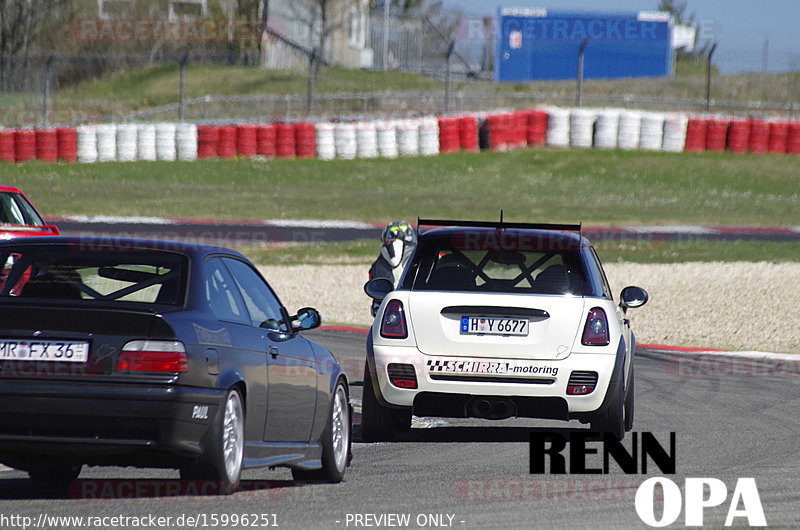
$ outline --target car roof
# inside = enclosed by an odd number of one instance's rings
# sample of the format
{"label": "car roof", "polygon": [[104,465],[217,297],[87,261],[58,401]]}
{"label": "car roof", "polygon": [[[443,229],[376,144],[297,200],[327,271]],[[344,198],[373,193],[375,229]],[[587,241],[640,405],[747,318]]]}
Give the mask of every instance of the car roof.
{"label": "car roof", "polygon": [[200,258],[214,254],[228,254],[244,259],[248,259],[237,251],[228,248],[186,241],[164,240],[137,238],[132,238],[109,236],[89,236],[58,236],[19,238],[6,241],[0,241],[0,248],[13,245],[58,246],[80,246],[88,250],[121,251],[160,251],[178,253],[193,257]]}
{"label": "car roof", "polygon": [[20,189],[11,186],[1,185],[0,186],[0,192],[22,193]]}

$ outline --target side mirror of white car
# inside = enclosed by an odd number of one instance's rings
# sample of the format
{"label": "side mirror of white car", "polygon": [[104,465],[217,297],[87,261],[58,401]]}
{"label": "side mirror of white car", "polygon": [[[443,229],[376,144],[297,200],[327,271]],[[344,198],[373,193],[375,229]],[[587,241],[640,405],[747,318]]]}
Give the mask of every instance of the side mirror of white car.
{"label": "side mirror of white car", "polygon": [[649,299],[649,296],[646,290],[640,287],[634,286],[628,286],[621,291],[620,297],[621,301],[620,304],[623,309],[634,308],[640,307],[646,304]]}
{"label": "side mirror of white car", "polygon": [[388,294],[394,290],[394,286],[392,282],[385,278],[374,278],[368,281],[364,286],[364,290],[367,295],[375,300],[383,300]]}

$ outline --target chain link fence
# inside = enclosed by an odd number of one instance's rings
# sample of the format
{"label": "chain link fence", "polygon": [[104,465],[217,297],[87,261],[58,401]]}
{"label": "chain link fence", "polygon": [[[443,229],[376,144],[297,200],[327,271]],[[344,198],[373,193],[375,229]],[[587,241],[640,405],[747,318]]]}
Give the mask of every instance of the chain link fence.
{"label": "chain link fence", "polygon": [[[576,82],[493,84],[463,74],[447,93],[445,85],[435,91],[384,91],[382,87],[357,93],[321,94],[312,92],[277,95],[212,95],[181,99],[180,78],[176,66],[185,59],[190,70],[197,64],[231,65],[260,68],[263,58],[251,52],[234,50],[228,52],[189,51],[184,53],[45,55],[31,55],[25,60],[15,56],[3,64],[9,85],[0,92],[0,126],[17,127],[115,121],[159,120],[174,121],[180,117],[192,121],[256,121],[318,119],[352,119],[364,116],[404,116],[526,108],[541,105],[572,106],[576,102]],[[621,84],[608,81],[584,82],[581,101],[584,106],[633,108],[668,111],[713,112],[796,118],[800,113],[800,84],[797,74],[774,77],[753,74],[748,76],[712,77],[713,87],[723,94],[762,94],[760,98],[726,97],[706,100],[707,80],[702,76],[655,79],[626,80]],[[75,79],[89,80],[111,71],[131,71],[152,67],[146,75],[160,74],[162,78],[154,89],[168,95],[160,99],[170,103],[133,112],[129,108],[147,107],[148,93],[130,94],[130,87],[105,83],[114,93],[102,93],[83,82],[79,98],[71,94]],[[294,66],[294,72],[308,72],[308,62],[300,52],[276,49],[273,60],[286,62],[273,66]],[[448,67],[422,55],[417,63],[409,62],[406,66],[423,71],[432,68],[442,77]],[[450,62],[454,70],[465,74],[465,65],[457,59]]]}
{"label": "chain link fence", "polygon": [[[185,120],[204,122],[256,121],[355,120],[369,116],[379,118],[398,118],[434,114],[481,112],[503,109],[521,109],[544,105],[573,106],[575,94],[557,93],[541,93],[537,94],[460,92],[452,93],[447,97],[445,93],[419,92],[375,93],[315,95],[311,109],[307,107],[308,99],[303,95],[269,96],[208,96],[184,101]],[[585,106],[676,111],[704,112],[707,104],[706,99],[674,99],[629,95],[609,96],[584,94],[583,101]],[[800,104],[756,103],[745,103],[730,101],[712,101],[712,111],[734,115],[759,115],[794,118],[800,116]],[[149,120],[175,120],[179,114],[180,102],[128,115],[114,117],[112,121]],[[445,102],[449,99],[450,106],[446,109]]]}

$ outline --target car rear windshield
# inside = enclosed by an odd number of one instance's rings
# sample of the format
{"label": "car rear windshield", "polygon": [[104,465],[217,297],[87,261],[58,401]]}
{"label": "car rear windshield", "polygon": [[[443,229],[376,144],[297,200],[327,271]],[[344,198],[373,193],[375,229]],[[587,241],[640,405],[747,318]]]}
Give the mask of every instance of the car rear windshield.
{"label": "car rear windshield", "polygon": [[0,192],[0,224],[39,226],[43,224],[43,221],[30,204],[21,194],[12,192]]}
{"label": "car rear windshield", "polygon": [[558,295],[565,294],[596,296],[596,289],[587,277],[579,246],[572,244],[538,245],[534,247],[519,244],[519,239],[507,239],[505,245],[483,244],[483,240],[490,242],[491,238],[476,238],[471,245],[459,244],[464,242],[463,238],[448,237],[423,240],[417,249],[404,285],[416,290],[457,291]]}
{"label": "car rear windshield", "polygon": [[43,245],[6,247],[0,250],[0,298],[38,298],[87,302],[181,305],[184,296],[186,271],[186,258],[179,254],[169,252],[96,250],[86,251],[78,247]]}

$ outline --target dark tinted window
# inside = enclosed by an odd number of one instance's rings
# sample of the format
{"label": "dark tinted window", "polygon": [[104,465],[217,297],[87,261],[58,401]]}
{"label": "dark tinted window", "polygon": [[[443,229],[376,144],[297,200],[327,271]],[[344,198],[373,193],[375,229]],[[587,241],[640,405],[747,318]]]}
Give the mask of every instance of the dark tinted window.
{"label": "dark tinted window", "polygon": [[249,323],[250,320],[234,280],[220,258],[216,258],[206,262],[206,273],[205,286],[206,300],[215,315],[221,320],[244,323]]}
{"label": "dark tinted window", "polygon": [[525,239],[525,233],[504,234],[500,240],[492,236],[494,232],[481,233],[472,238],[459,233],[456,237],[422,238],[409,269],[408,279],[413,278],[412,289],[419,290],[518,293],[523,294],[559,294],[596,295],[597,291],[588,280],[578,245],[558,241],[554,243],[538,240],[534,243]]}
{"label": "dark tinted window", "polygon": [[17,193],[7,192],[0,192],[0,224],[26,225],[33,226],[38,226],[43,224],[42,220],[27,200],[21,195]]}
{"label": "dark tinted window", "polygon": [[238,287],[248,311],[253,326],[261,326],[270,329],[279,330],[283,321],[280,310],[281,305],[276,296],[262,278],[246,263],[236,259],[225,258],[224,262],[228,267]]}
{"label": "dark tinted window", "polygon": [[1,297],[64,299],[88,302],[129,302],[151,304],[181,305],[184,300],[186,260],[182,255],[166,252],[150,252],[118,251],[111,249],[89,250],[79,247],[31,245],[33,246],[15,246],[12,251],[0,250],[0,263],[3,267],[0,273]]}
{"label": "dark tinted window", "polygon": [[605,297],[613,300],[613,295],[609,286],[608,281],[601,263],[594,248],[589,248],[588,251],[589,257],[588,261],[590,266],[588,267],[589,271],[589,278],[597,291],[602,292]]}

